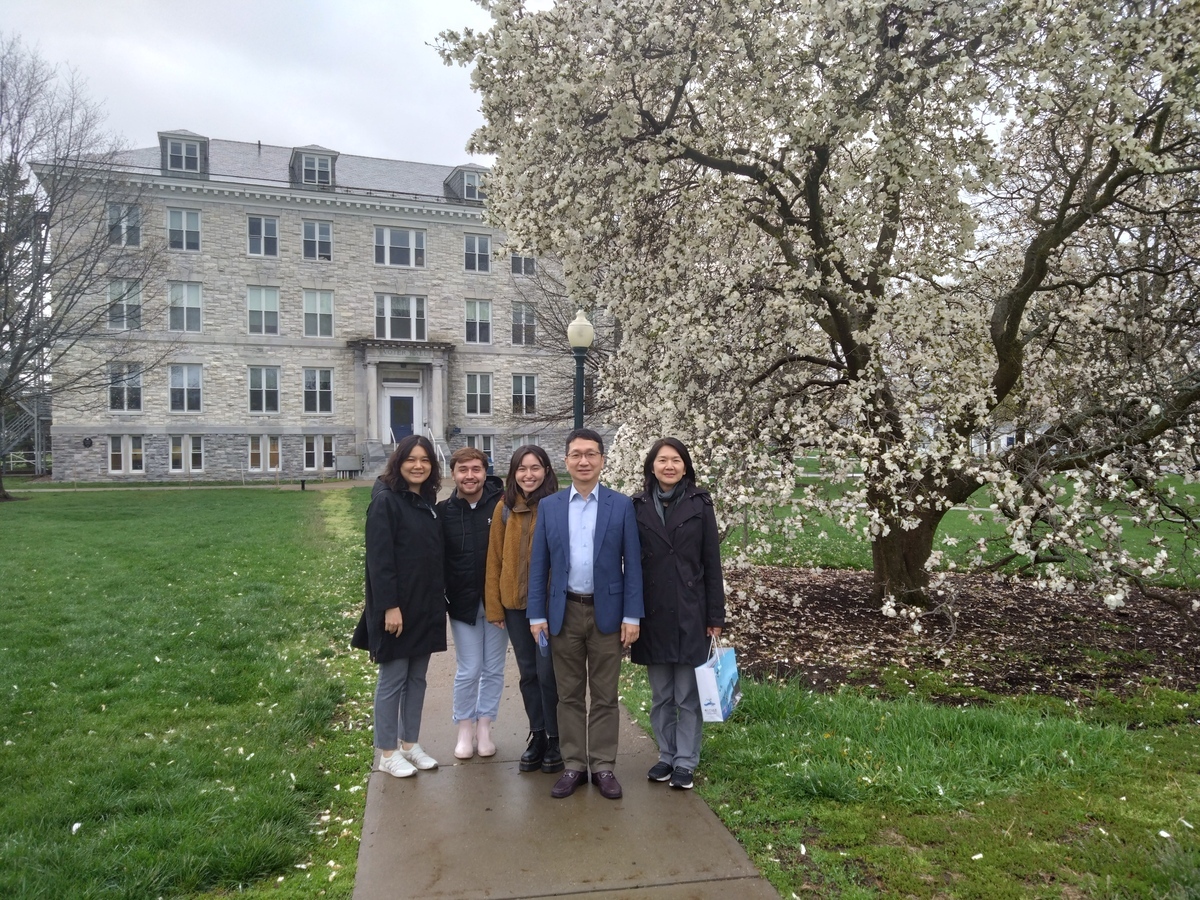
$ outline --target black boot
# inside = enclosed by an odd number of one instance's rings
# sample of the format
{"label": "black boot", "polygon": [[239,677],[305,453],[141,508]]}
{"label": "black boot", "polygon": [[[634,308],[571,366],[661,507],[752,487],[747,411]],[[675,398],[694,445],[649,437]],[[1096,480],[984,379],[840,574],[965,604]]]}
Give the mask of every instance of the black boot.
{"label": "black boot", "polygon": [[527,749],[519,760],[519,772],[532,772],[538,770],[543,764],[547,749],[548,739],[545,731],[534,731],[531,735]]}
{"label": "black boot", "polygon": [[547,740],[547,744],[541,764],[542,772],[550,774],[560,772],[566,767],[562,757],[559,742],[558,736],[549,736]]}

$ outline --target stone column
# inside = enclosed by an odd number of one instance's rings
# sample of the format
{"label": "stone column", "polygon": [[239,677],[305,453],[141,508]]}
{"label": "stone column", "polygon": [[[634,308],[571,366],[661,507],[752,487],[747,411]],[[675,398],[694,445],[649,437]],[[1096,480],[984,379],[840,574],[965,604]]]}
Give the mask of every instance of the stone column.
{"label": "stone column", "polygon": [[376,441],[380,439],[379,423],[378,419],[379,399],[377,363],[369,360],[366,364],[367,371],[366,386],[366,407],[367,439]]}
{"label": "stone column", "polygon": [[431,368],[429,428],[438,440],[446,440],[445,406],[446,376],[446,363],[444,358],[434,358]]}

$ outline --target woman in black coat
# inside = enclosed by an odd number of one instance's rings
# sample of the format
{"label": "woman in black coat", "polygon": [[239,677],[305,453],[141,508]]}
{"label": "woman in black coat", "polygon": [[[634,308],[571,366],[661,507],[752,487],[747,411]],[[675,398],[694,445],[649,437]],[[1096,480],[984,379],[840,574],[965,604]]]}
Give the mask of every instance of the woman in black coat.
{"label": "woman in black coat", "polygon": [[366,606],[352,644],[366,648],[380,667],[374,706],[374,746],[381,751],[379,769],[397,777],[411,776],[419,769],[432,769],[438,765],[418,744],[430,654],[447,650],[442,528],[435,509],[440,473],[434,450],[428,439],[417,434],[402,438],[373,489],[366,524]]}
{"label": "woman in black coat", "polygon": [[724,587],[719,550],[720,540],[710,494],[695,485],[695,471],[685,444],[670,437],[655,442],[644,461],[645,490],[633,497],[641,544],[645,612],[638,641],[631,647],[632,662],[646,665],[652,692],[651,722],[659,749],[659,761],[648,771],[648,779],[686,790],[693,786],[693,772],[698,764],[703,722],[694,668],[706,662],[711,639],[718,637],[725,623]]}

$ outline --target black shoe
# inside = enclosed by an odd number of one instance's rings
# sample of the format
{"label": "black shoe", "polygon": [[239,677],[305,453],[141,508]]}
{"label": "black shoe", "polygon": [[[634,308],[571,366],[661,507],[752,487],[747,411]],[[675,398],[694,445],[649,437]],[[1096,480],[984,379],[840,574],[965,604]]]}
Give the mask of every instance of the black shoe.
{"label": "black shoe", "polygon": [[655,764],[647,773],[648,780],[656,782],[664,782],[670,779],[674,768],[668,763],[660,761]]}
{"label": "black shoe", "polygon": [[693,771],[683,767],[675,767],[670,777],[670,787],[680,789],[693,789]]}
{"label": "black shoe", "polygon": [[587,783],[587,771],[565,770],[552,788],[551,796],[556,799],[562,799],[568,797],[582,784]]}
{"label": "black shoe", "polygon": [[520,758],[519,767],[519,772],[533,772],[542,767],[548,741],[545,731],[533,731],[531,735],[527,749]]}
{"label": "black shoe", "polygon": [[541,769],[543,773],[551,774],[563,771],[565,764],[562,756],[558,736],[548,736],[546,748],[541,763]]}

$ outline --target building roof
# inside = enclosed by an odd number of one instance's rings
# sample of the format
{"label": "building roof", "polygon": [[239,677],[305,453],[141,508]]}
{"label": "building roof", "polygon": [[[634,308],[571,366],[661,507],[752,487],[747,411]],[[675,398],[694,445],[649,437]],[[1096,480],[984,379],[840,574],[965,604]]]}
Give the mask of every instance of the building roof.
{"label": "building roof", "polygon": [[[444,182],[456,168],[487,172],[487,168],[471,163],[456,167],[336,153],[336,192],[375,192],[445,198]],[[289,166],[294,150],[316,150],[334,155],[334,151],[312,145],[305,147],[289,147],[208,138],[208,181],[261,184],[285,190],[292,187]],[[158,173],[162,171],[161,150],[156,146],[130,150],[119,155],[119,164],[145,173]],[[163,133],[174,136],[191,135],[183,130]]]}

